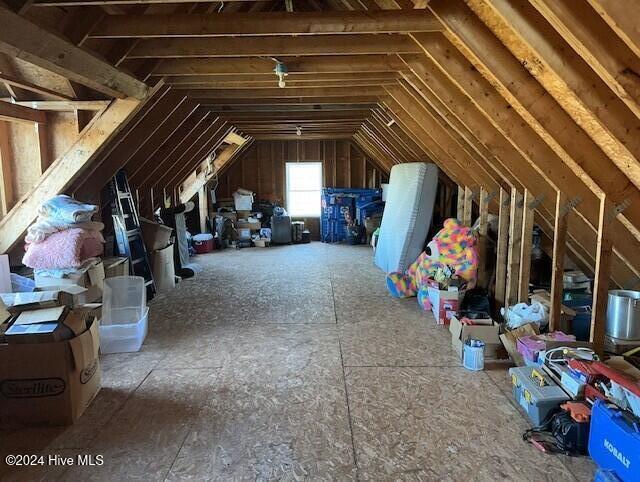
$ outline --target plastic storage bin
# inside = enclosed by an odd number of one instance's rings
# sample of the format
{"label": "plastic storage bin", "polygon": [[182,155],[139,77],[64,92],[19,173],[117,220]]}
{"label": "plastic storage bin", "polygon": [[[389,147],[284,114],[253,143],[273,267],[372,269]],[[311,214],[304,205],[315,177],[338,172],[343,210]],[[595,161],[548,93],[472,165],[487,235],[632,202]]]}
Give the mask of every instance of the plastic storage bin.
{"label": "plastic storage bin", "polygon": [[588,448],[589,454],[601,469],[613,471],[617,477],[626,482],[640,482],[640,419],[608,402],[602,400],[598,400],[593,404]]}
{"label": "plastic storage bin", "polygon": [[110,278],[104,279],[102,318],[102,325],[137,323],[143,316],[146,309],[146,296],[145,281],[143,277],[133,276],[119,276]]}
{"label": "plastic storage bin", "polygon": [[569,400],[568,395],[547,375],[540,368],[528,367],[517,367],[508,369],[512,380],[512,385],[513,395],[516,401],[524,410],[529,418],[535,426],[541,426],[554,412],[559,410],[560,404]]}
{"label": "plastic storage bin", "polygon": [[147,335],[148,311],[146,304],[146,292],[144,278],[135,276],[121,276],[104,279],[102,318],[100,330],[101,353],[114,353],[138,351]]}
{"label": "plastic storage bin", "polygon": [[214,248],[214,238],[212,234],[208,233],[201,234],[193,235],[193,245],[195,252],[199,254],[203,254],[211,252]]}
{"label": "plastic storage bin", "polygon": [[100,325],[100,350],[103,354],[118,353],[135,352],[139,351],[146,337],[148,330],[148,308],[145,308],[143,316],[135,323],[129,323],[105,325]]}

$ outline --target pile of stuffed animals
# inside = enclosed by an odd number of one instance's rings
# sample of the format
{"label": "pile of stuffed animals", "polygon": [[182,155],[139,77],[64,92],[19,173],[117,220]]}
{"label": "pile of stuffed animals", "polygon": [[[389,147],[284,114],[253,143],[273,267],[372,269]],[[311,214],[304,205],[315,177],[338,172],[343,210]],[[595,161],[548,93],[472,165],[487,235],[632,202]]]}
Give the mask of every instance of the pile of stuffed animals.
{"label": "pile of stuffed animals", "polygon": [[457,285],[460,290],[473,288],[476,284],[478,265],[477,238],[475,230],[464,225],[455,218],[450,218],[445,221],[442,229],[438,232],[427,246],[430,253],[424,251],[408,269],[405,273],[388,273],[387,278],[387,287],[393,296],[402,298],[417,296],[419,305],[425,310],[430,310],[431,306],[428,296],[428,286],[439,286],[440,290],[452,285]]}

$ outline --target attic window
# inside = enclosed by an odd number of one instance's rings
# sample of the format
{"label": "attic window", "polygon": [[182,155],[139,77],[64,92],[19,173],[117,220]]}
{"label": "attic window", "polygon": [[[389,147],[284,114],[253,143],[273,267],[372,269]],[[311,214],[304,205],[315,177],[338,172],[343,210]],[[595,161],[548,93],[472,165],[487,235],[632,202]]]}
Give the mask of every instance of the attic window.
{"label": "attic window", "polygon": [[287,210],[290,216],[297,217],[319,217],[321,212],[322,162],[286,162],[286,190]]}

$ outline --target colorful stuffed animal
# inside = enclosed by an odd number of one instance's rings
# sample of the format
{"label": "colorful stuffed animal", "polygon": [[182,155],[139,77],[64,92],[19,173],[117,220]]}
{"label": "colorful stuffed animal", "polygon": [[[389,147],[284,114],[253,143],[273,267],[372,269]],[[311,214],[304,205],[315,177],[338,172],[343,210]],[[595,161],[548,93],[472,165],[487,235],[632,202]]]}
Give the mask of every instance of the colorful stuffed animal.
{"label": "colorful stuffed animal", "polygon": [[474,287],[477,279],[478,257],[476,248],[477,240],[475,231],[463,225],[456,218],[449,218],[444,223],[443,227],[434,237],[428,245],[432,254],[423,251],[405,273],[388,273],[387,278],[387,287],[393,296],[400,298],[418,296],[418,303],[426,310],[430,309],[427,293],[428,281],[441,277],[444,271],[452,270],[461,281],[466,282],[466,289]]}

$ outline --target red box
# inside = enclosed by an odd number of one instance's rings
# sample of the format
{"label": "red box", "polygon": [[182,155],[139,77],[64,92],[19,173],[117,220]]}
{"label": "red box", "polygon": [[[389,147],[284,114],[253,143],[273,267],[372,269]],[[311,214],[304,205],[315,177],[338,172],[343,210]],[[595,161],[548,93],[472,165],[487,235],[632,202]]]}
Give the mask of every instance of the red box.
{"label": "red box", "polygon": [[193,245],[195,252],[199,254],[203,254],[211,252],[214,248],[214,246],[213,239],[210,239],[206,241],[193,241]]}

